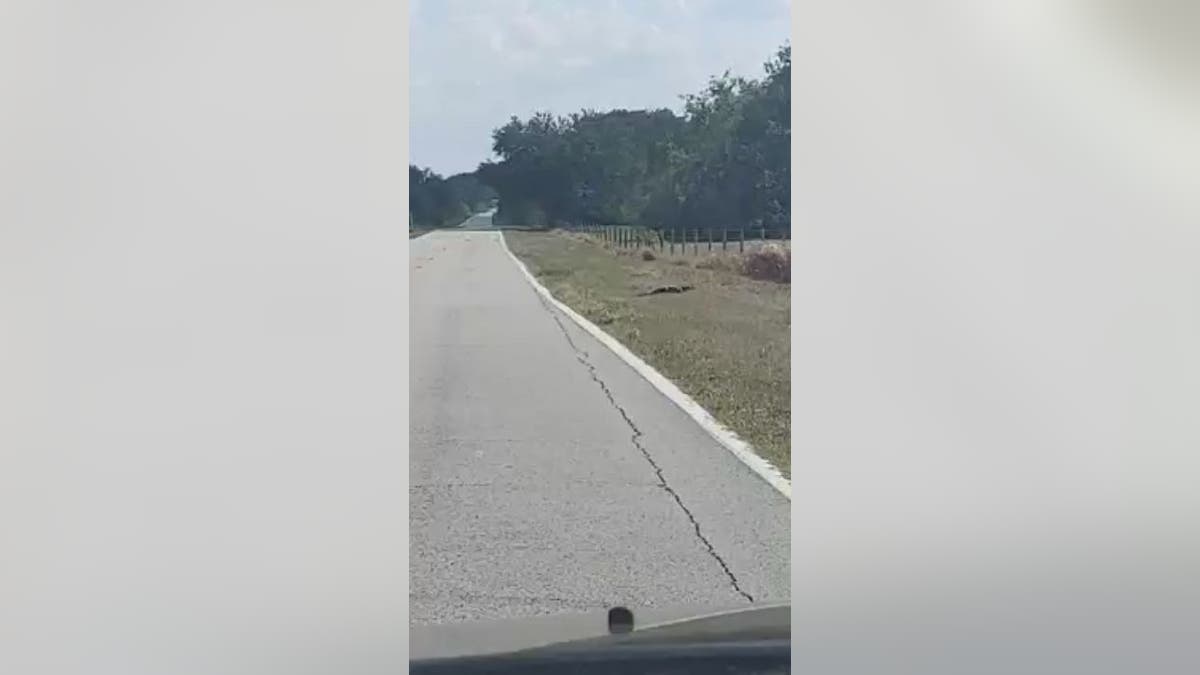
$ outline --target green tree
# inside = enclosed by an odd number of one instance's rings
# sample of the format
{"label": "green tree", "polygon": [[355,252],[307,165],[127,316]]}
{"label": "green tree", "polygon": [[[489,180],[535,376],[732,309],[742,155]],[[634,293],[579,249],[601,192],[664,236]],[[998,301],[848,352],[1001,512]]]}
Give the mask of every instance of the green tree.
{"label": "green tree", "polygon": [[458,225],[473,213],[484,211],[497,196],[495,190],[483,182],[475,172],[456,174],[446,179],[428,169],[409,165],[409,196],[410,226],[427,227],[445,227]]}
{"label": "green tree", "polygon": [[731,77],[728,73],[711,79],[701,92],[684,96],[682,117],[669,110],[584,110],[562,118],[542,111],[525,120],[514,117],[493,132],[493,151],[498,159],[481,164],[475,175],[496,190],[499,200],[498,221],[535,225],[592,222],[677,227],[764,226],[781,229],[790,227],[790,47],[784,44],[765,65],[762,80]]}

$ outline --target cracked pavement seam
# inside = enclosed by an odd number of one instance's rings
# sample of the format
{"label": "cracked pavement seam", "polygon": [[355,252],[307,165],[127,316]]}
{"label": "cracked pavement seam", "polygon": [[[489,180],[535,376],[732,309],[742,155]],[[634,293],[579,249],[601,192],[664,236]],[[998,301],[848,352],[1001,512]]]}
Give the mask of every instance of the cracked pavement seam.
{"label": "cracked pavement seam", "polygon": [[642,433],[624,409],[616,400],[606,383],[597,375],[595,367],[587,358],[587,353],[578,347],[563,324],[556,309],[547,303],[544,297],[538,292],[539,303],[545,308],[557,325],[575,354],[577,360],[588,369],[589,374],[602,390],[612,406],[620,415],[632,431],[631,442],[641,453],[652,468],[658,479],[658,486],[671,496],[694,527],[696,537],[704,546],[710,555],[720,566],[729,580],[733,589],[750,603],[754,603],[753,596],[741,588],[735,575],[702,532],[700,525],[693,514],[683,502],[680,496],[667,482],[661,468],[641,442]]}

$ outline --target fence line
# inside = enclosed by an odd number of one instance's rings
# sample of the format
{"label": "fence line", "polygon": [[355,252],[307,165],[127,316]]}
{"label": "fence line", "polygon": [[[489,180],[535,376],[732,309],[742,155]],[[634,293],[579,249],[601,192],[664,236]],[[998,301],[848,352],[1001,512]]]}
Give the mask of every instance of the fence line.
{"label": "fence line", "polygon": [[708,252],[712,252],[715,245],[719,245],[722,251],[728,251],[732,244],[736,244],[739,253],[744,253],[748,234],[752,237],[751,241],[790,241],[790,232],[786,230],[775,230],[764,227],[690,228],[653,228],[630,226],[587,224],[571,228],[591,235],[619,249],[636,248],[647,248],[671,255],[675,254],[677,245],[681,254],[687,254],[690,242],[691,255],[699,255],[702,231]]}

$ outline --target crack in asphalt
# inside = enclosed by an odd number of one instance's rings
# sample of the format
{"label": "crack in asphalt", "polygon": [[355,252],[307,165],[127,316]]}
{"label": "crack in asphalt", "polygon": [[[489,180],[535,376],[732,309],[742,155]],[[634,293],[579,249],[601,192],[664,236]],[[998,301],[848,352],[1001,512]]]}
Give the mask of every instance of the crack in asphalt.
{"label": "crack in asphalt", "polygon": [[652,468],[658,479],[658,486],[671,496],[694,527],[696,537],[704,546],[710,555],[720,566],[728,578],[733,589],[750,603],[754,603],[753,596],[742,589],[735,575],[701,530],[699,522],[676,491],[667,482],[661,468],[640,440],[643,434],[624,409],[617,401],[606,383],[598,376],[595,366],[588,360],[587,355],[575,342],[562,322],[557,311],[545,301],[539,292],[539,301],[556,323],[575,354],[577,360],[588,369],[590,376],[599,386],[609,401],[632,431],[631,442],[641,453]]}

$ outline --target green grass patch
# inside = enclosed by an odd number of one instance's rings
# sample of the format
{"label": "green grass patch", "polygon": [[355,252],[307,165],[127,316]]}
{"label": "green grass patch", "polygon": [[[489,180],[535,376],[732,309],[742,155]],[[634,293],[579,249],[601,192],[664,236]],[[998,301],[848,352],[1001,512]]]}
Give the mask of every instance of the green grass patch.
{"label": "green grass patch", "polygon": [[[790,477],[790,285],[747,278],[734,269],[658,257],[647,261],[640,250],[616,251],[591,238],[577,233],[507,231],[505,235],[510,248],[557,298],[594,322],[671,380]],[[641,295],[659,286],[692,286],[687,292]]]}

